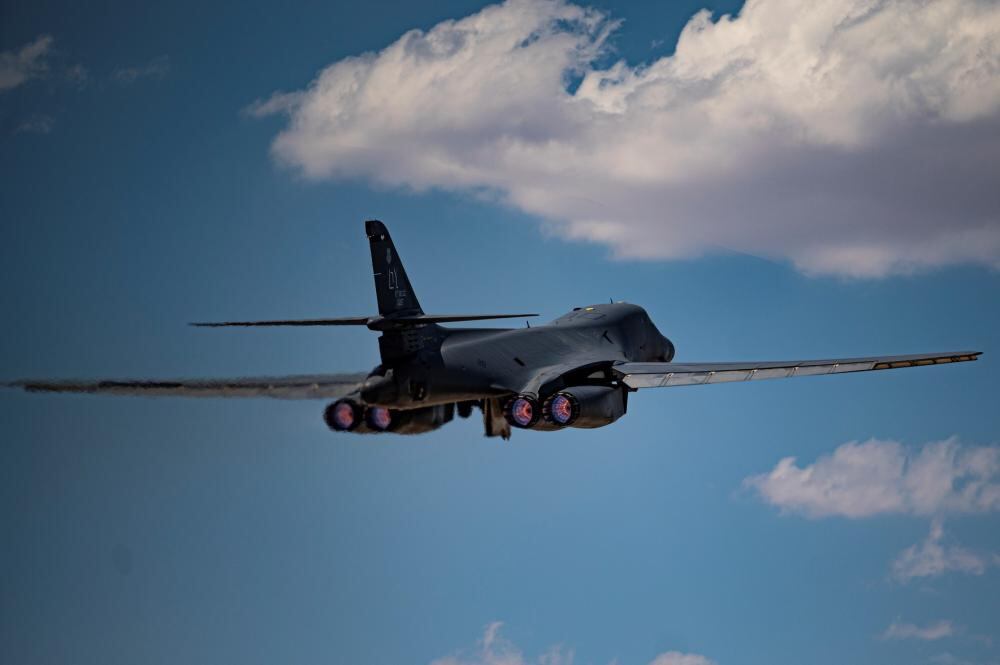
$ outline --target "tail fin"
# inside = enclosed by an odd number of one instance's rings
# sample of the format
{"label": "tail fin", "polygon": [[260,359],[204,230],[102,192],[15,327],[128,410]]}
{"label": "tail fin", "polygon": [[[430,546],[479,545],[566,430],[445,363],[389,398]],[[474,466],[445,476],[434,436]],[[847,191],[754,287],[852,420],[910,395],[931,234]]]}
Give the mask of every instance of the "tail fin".
{"label": "tail fin", "polygon": [[423,313],[388,231],[382,222],[375,220],[365,222],[366,231],[370,244],[374,278],[378,305],[379,315],[384,316],[400,314],[419,315]]}

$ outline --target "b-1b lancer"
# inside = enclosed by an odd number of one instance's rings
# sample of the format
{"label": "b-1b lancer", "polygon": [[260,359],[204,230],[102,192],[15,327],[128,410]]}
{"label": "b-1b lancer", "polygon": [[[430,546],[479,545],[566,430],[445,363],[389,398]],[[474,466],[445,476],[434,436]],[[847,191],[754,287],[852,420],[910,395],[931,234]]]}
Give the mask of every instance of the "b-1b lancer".
{"label": "b-1b lancer", "polygon": [[334,400],[323,413],[330,430],[360,434],[415,434],[437,429],[458,415],[468,417],[475,407],[481,409],[486,436],[509,437],[513,428],[544,430],[604,427],[626,414],[629,394],[643,388],[683,386],[881,370],[977,360],[980,352],[973,351],[819,360],[708,363],[674,362],[675,345],[658,330],[642,307],[622,302],[578,307],[545,325],[515,329],[443,327],[444,323],[537,316],[533,314],[426,314],[419,303],[385,225],[373,220],[364,225],[370,245],[378,308],[376,316],[298,320],[244,321],[191,324],[210,327],[261,326],[364,326],[379,333],[380,364],[368,373],[224,379],[55,381],[26,379],[9,385],[35,392],[101,393],[123,395],[209,397],[261,397]]}

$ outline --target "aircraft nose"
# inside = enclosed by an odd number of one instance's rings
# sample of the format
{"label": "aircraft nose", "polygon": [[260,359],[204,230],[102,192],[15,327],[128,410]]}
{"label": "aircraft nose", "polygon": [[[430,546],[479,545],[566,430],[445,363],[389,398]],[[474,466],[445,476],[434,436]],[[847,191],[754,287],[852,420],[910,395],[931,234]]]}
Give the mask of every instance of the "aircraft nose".
{"label": "aircraft nose", "polygon": [[669,362],[673,359],[675,352],[675,348],[673,344],[669,339],[662,335],[661,334],[662,346],[662,357],[664,362]]}

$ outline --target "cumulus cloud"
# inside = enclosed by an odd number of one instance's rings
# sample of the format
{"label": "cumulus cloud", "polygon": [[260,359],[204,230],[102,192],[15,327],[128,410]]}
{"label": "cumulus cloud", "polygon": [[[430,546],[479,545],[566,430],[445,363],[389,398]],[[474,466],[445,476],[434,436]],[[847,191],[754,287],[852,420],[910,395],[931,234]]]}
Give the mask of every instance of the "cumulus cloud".
{"label": "cumulus cloud", "polygon": [[509,0],[459,20],[444,21],[427,31],[412,30],[380,51],[342,59],[323,69],[309,87],[252,104],[251,114],[289,113],[290,121],[271,146],[277,158],[312,179],[357,177],[417,190],[435,188],[491,194],[546,221],[549,228],[567,238],[605,243],[620,257],[650,259],[692,257],[725,249],[790,261],[806,273],[874,277],[963,263],[1000,267],[1000,88],[1000,5],[979,0],[940,0],[921,4],[899,0],[749,0],[738,16],[713,17],[703,10],[687,23],[672,55],[639,65],[615,61],[608,40],[620,24],[602,12],[559,0]]}
{"label": "cumulus cloud", "polygon": [[162,78],[168,74],[170,70],[170,61],[168,55],[161,55],[142,65],[129,67],[121,67],[114,70],[111,77],[118,83],[124,85],[130,85],[143,78],[154,78],[158,79]]}
{"label": "cumulus cloud", "polygon": [[[454,655],[432,661],[432,665],[572,665],[574,658],[573,652],[560,646],[551,647],[544,653],[534,659],[528,658],[512,643],[501,635],[502,622],[494,622],[485,627],[483,635],[472,652]],[[658,655],[649,665],[716,665],[716,663],[700,655],[672,651]]]}
{"label": "cumulus cloud", "polygon": [[34,41],[15,51],[8,51],[0,52],[0,93],[12,89],[24,83],[30,79],[44,74],[48,69],[46,59],[54,39],[48,35],[41,35]]}
{"label": "cumulus cloud", "polygon": [[929,443],[918,449],[909,450],[897,441],[872,439],[864,443],[850,442],[839,446],[832,454],[821,457],[812,464],[799,467],[795,457],[784,457],[771,472],[746,478],[743,485],[756,491],[762,499],[784,511],[799,513],[812,518],[831,516],[859,518],[885,514],[903,514],[931,516],[959,513],[979,513],[1000,510],[1000,446],[965,446],[953,437],[944,441]]}
{"label": "cumulus cloud", "polygon": [[933,520],[929,534],[925,540],[906,549],[892,562],[891,569],[893,578],[904,584],[916,578],[934,577],[953,571],[982,576],[991,563],[997,562],[997,556],[980,554],[956,545],[942,545],[944,533],[942,522],[938,520]]}
{"label": "cumulus cloud", "polygon": [[895,621],[888,627],[882,635],[882,639],[893,640],[907,639],[930,640],[936,640],[955,635],[955,629],[951,621],[943,620],[923,627],[912,624]]}
{"label": "cumulus cloud", "polygon": [[960,546],[944,544],[943,516],[951,514],[980,514],[1000,510],[1000,446],[965,446],[953,438],[910,449],[895,441],[872,439],[864,443],[848,442],[811,464],[800,467],[794,457],[783,458],[770,472],[746,478],[743,485],[753,490],[765,501],[787,513],[796,513],[811,518],[835,516],[854,518],[899,514],[932,517],[930,530],[926,539],[903,550],[891,564],[891,577],[900,583],[954,572],[981,575],[993,564],[1000,564],[1000,555],[974,552]]}

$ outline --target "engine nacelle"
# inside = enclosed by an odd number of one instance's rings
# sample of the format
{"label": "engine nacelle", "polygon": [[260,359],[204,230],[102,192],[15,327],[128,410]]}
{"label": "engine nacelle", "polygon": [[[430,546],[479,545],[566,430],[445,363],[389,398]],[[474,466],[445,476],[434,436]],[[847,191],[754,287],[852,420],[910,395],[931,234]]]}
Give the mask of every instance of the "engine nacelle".
{"label": "engine nacelle", "polygon": [[373,434],[389,432],[400,434],[417,434],[431,431],[440,427],[453,419],[455,411],[455,404],[448,404],[405,410],[400,410],[377,406],[364,406],[352,399],[346,397],[331,404],[324,410],[324,421],[331,430],[341,432],[351,432],[357,434]]}
{"label": "engine nacelle", "polygon": [[558,392],[548,397],[543,404],[542,411],[545,422],[556,427],[598,428],[611,424],[626,413],[627,399],[625,391],[620,388],[604,386],[574,386]]}
{"label": "engine nacelle", "polygon": [[540,421],[541,410],[537,401],[534,397],[526,394],[519,394],[509,398],[504,402],[503,412],[504,416],[508,423],[515,427],[524,429],[531,428]]}
{"label": "engine nacelle", "polygon": [[363,424],[364,410],[362,406],[353,400],[346,398],[337,401],[327,406],[323,414],[324,420],[328,427],[334,431],[353,431]]}
{"label": "engine nacelle", "polygon": [[374,406],[367,406],[365,409],[365,424],[372,430],[378,432],[392,431],[399,423],[399,419],[394,411],[386,407]]}
{"label": "engine nacelle", "polygon": [[455,409],[455,404],[447,404],[403,410],[392,410],[391,413],[397,424],[389,431],[399,434],[419,434],[437,429],[454,419]]}

